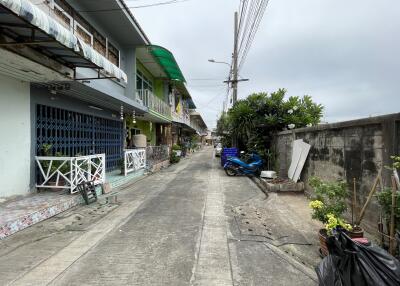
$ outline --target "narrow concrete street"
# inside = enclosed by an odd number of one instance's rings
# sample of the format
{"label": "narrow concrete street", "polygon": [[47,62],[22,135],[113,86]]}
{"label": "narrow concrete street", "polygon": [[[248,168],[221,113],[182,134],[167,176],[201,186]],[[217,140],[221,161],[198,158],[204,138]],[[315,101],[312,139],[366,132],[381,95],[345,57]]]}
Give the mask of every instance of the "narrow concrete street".
{"label": "narrow concrete street", "polygon": [[[274,234],[268,236],[269,224],[274,222],[270,218],[260,225],[265,227],[266,234],[262,236],[256,226],[251,228],[252,219],[263,222],[263,214],[256,211],[251,218],[248,202],[267,203],[268,199],[248,177],[227,177],[219,165],[219,160],[213,157],[213,148],[206,148],[179,163],[121,189],[118,196],[119,204],[105,207],[82,206],[48,220],[14,235],[0,242],[0,277],[2,285],[224,285],[316,285],[316,278],[311,267],[306,265],[272,242]],[[243,222],[243,216],[249,219]]]}

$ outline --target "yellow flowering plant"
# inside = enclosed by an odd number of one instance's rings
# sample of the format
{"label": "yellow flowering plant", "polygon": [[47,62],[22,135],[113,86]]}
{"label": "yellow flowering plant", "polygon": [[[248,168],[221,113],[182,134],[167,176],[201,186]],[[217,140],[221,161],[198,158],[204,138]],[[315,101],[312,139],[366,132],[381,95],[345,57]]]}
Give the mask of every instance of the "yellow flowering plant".
{"label": "yellow flowering plant", "polygon": [[342,215],[346,210],[347,207],[345,202],[347,195],[347,190],[345,182],[327,182],[315,177],[311,177],[309,180],[309,185],[313,188],[315,193],[314,198],[309,205],[312,211],[312,218],[320,221],[324,224],[328,224],[328,215],[332,215],[336,218],[340,219]]}
{"label": "yellow flowering plant", "polygon": [[348,231],[351,230],[352,230],[352,226],[350,224],[346,223],[340,218],[336,217],[332,214],[328,214],[326,215],[327,219],[327,222],[325,226],[328,235],[332,235],[332,232],[334,229],[339,227]]}
{"label": "yellow flowering plant", "polygon": [[322,202],[319,200],[314,200],[309,203],[309,207],[314,210],[322,209],[324,205],[323,202]]}

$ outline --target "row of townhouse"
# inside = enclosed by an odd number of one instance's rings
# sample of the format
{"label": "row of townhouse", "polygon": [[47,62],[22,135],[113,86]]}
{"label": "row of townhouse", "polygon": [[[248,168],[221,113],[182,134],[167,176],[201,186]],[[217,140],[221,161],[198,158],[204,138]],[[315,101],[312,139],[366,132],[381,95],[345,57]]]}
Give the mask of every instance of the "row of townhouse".
{"label": "row of townhouse", "polygon": [[206,135],[207,128],[200,114],[194,111],[196,107],[185,85],[185,79],[172,53],[163,47],[152,45],[123,0],[95,1],[53,0],[0,0],[0,180],[2,184],[0,197],[28,194],[39,186],[63,189],[67,186],[73,192],[82,180],[94,180],[104,182],[107,174],[123,166],[133,170],[144,167],[146,150],[134,150],[133,138],[139,134],[146,135],[146,146],[170,146],[181,143],[196,134],[200,137]]}

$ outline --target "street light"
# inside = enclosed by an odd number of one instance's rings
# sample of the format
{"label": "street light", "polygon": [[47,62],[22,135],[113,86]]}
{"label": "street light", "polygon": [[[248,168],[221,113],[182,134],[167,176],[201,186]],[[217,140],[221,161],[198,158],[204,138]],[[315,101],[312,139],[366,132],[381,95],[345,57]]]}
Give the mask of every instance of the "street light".
{"label": "street light", "polygon": [[231,66],[229,63],[221,61],[217,61],[214,59],[209,59],[208,61],[212,63],[216,63],[225,64],[229,66]]}

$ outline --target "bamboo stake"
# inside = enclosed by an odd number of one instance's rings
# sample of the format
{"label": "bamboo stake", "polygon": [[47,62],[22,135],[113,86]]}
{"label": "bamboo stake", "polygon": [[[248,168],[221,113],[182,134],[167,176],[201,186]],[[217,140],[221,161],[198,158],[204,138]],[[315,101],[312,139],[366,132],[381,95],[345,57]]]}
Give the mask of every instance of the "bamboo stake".
{"label": "bamboo stake", "polygon": [[354,192],[355,178],[353,178],[353,192],[352,201],[351,216],[351,223],[353,227],[354,224],[354,213],[355,201],[354,203],[355,197]]}
{"label": "bamboo stake", "polygon": [[398,170],[394,168],[393,171],[394,178],[395,178],[396,188],[397,190],[400,186],[400,181],[399,176],[397,171]]}
{"label": "bamboo stake", "polygon": [[382,167],[379,171],[377,176],[375,180],[372,188],[362,209],[359,215],[359,217],[357,221],[357,225],[361,225],[360,224],[365,214],[366,209],[370,202],[377,188],[378,183],[379,181],[381,186],[382,184],[382,176],[381,178],[382,171]]}
{"label": "bamboo stake", "polygon": [[384,239],[385,237],[383,232],[384,232],[383,222],[382,213],[381,211],[380,213],[378,225],[378,231],[380,234],[381,241],[380,242],[381,247],[385,246],[384,245],[384,241],[385,243]]}
{"label": "bamboo stake", "polygon": [[396,197],[396,190],[397,192],[396,184],[397,186],[396,180],[394,176],[392,176],[392,204],[391,209],[390,226],[390,230],[389,237],[390,235],[389,248],[389,253],[393,255],[394,255],[395,251],[394,233],[395,231],[395,217]]}

